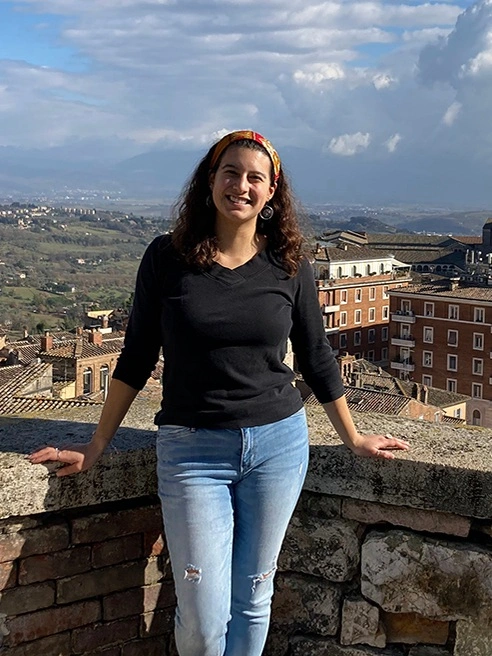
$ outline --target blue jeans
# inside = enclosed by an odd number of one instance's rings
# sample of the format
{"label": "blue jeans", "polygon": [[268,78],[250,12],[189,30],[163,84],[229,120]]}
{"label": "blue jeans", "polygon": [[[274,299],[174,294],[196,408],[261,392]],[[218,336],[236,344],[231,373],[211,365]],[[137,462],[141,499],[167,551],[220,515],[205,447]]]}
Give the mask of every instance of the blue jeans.
{"label": "blue jeans", "polygon": [[277,559],[286,530],[303,485],[308,461],[308,443],[305,413],[302,409],[286,419],[262,426],[239,429],[205,429],[166,425],[159,428],[157,442],[159,493],[162,505],[166,538],[170,554],[177,596],[175,635],[179,656],[261,656],[268,631],[273,583]]}

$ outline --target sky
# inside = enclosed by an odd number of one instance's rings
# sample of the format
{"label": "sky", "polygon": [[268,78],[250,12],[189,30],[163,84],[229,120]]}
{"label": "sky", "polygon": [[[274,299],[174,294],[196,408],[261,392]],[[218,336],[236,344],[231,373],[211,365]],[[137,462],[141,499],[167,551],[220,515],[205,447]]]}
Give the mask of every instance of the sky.
{"label": "sky", "polygon": [[464,200],[479,192],[481,202],[492,201],[492,183],[487,197],[487,170],[492,168],[492,0],[435,1],[287,0],[0,0],[0,146],[47,151],[77,147],[79,154],[96,153],[101,160],[116,161],[142,153],[170,149],[204,150],[218,137],[233,129],[252,128],[266,135],[278,149],[300,147],[325,160],[330,171],[343,170],[345,177],[373,169],[382,188],[398,175],[409,177],[409,186],[416,194],[443,181],[443,189],[462,184]]}

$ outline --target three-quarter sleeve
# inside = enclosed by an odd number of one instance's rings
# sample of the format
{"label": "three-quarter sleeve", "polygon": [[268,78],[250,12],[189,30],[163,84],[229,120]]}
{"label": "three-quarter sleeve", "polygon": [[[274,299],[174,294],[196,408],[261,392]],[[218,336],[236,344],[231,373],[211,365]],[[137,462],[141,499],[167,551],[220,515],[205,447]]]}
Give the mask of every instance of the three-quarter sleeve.
{"label": "three-quarter sleeve", "polygon": [[113,374],[113,377],[138,390],[143,389],[158,360],[161,343],[160,331],[161,311],[161,279],[159,262],[163,255],[161,247],[162,237],[158,237],[149,245],[144,254],[138,270],[133,305],[125,336],[124,345]]}
{"label": "three-quarter sleeve", "polygon": [[293,310],[293,325],[290,337],[300,370],[306,382],[311,388],[320,403],[327,403],[343,396],[344,388],[336,358],[325,334],[312,267],[307,260],[303,260],[296,278],[298,282]]}

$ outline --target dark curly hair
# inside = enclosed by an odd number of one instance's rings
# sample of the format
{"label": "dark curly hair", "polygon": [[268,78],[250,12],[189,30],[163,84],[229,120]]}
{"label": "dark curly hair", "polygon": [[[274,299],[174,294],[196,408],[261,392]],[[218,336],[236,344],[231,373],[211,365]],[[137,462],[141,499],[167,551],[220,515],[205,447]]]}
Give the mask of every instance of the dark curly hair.
{"label": "dark curly hair", "polygon": [[[200,162],[191,176],[173,209],[175,224],[172,236],[173,245],[189,265],[203,270],[211,266],[218,249],[217,239],[215,233],[216,208],[210,200],[210,174],[216,172],[223,155],[211,170],[210,164],[215,148],[215,144]],[[303,255],[304,240],[300,230],[296,205],[288,180],[281,168],[277,181],[275,193],[269,203],[274,211],[272,219],[265,221],[258,217],[257,232],[267,237],[269,250],[291,277],[296,274]],[[242,139],[231,143],[224,152],[231,148],[246,148],[264,153],[269,158],[267,151],[256,140]],[[274,184],[273,165],[271,171],[271,184]]]}

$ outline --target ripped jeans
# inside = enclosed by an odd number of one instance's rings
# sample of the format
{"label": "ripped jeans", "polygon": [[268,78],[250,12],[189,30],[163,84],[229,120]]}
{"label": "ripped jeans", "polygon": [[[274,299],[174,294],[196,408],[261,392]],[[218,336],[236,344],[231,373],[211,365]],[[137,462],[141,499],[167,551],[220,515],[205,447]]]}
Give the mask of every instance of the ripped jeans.
{"label": "ripped jeans", "polygon": [[159,492],[163,513],[166,538],[170,554],[178,602],[176,614],[175,634],[179,656],[261,656],[267,636],[276,562],[285,533],[304,481],[308,459],[308,440],[305,413],[302,409],[289,417],[271,424],[241,429],[201,429],[167,425],[159,427],[157,445]]}

